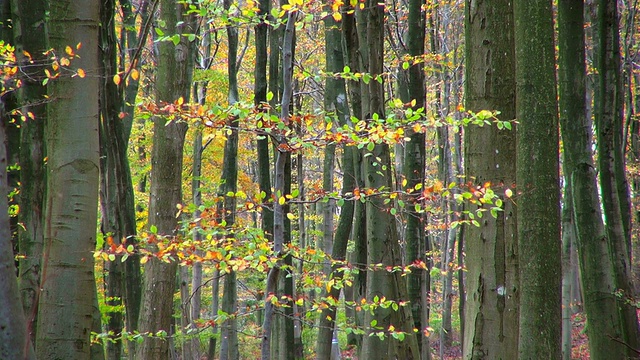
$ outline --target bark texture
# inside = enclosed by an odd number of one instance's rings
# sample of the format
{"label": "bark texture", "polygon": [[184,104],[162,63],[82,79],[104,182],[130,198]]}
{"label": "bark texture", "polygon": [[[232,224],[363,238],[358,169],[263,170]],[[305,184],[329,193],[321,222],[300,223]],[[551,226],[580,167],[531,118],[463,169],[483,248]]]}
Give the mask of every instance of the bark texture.
{"label": "bark texture", "polygon": [[553,33],[552,1],[514,1],[517,117],[518,121],[517,169],[518,239],[520,290],[519,359],[543,358],[556,359],[561,358],[561,241],[560,237],[558,124]]}
{"label": "bark texture", "polygon": [[[481,187],[488,182],[497,195],[503,200],[503,209],[495,218],[487,214],[478,220],[480,226],[467,225],[464,233],[466,246],[467,284],[463,345],[464,359],[517,359],[519,302],[516,213],[513,201],[504,197],[504,189],[513,188],[516,178],[516,130],[498,129],[495,125],[481,126],[469,125],[465,130],[465,172],[469,186]],[[477,1],[468,0],[465,12],[465,41],[466,55],[465,108],[471,111],[492,110],[500,111],[498,118],[503,121],[515,119],[515,64],[512,2],[508,0]],[[470,212],[478,208],[470,204]]]}

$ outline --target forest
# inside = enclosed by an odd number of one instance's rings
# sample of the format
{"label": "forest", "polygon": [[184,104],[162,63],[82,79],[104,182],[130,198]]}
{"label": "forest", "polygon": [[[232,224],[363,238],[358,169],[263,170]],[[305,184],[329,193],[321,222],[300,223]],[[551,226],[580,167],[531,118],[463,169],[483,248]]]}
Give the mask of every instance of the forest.
{"label": "forest", "polygon": [[0,245],[0,360],[128,360],[477,359],[640,359],[640,258],[640,81],[638,0],[57,0],[1,0],[0,5],[0,182]]}

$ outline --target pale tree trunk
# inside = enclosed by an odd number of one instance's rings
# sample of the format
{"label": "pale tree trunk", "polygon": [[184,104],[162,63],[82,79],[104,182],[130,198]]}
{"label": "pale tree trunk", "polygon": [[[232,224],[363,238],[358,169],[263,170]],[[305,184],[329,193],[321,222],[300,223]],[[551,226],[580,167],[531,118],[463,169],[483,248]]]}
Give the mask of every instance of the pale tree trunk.
{"label": "pale tree trunk", "polygon": [[552,2],[516,0],[514,4],[517,118],[519,122],[518,128],[517,164],[518,258],[520,289],[520,305],[518,350],[520,359],[536,358],[561,359],[561,260],[558,137],[558,121],[554,55]]}
{"label": "pale tree trunk", "polygon": [[[487,214],[478,220],[480,227],[470,225],[465,227],[464,235],[466,247],[467,285],[464,319],[463,350],[465,359],[516,359],[518,350],[518,318],[519,306],[516,215],[516,209],[513,202],[504,196],[505,190],[514,187],[516,172],[516,130],[498,129],[495,125],[485,126],[468,125],[465,129],[465,174],[472,185],[481,187],[488,181],[497,195],[503,200],[502,210],[495,218]],[[499,120],[508,121],[515,118],[515,75],[513,21],[513,8],[509,0],[493,0],[484,2],[467,1],[465,28],[466,54],[465,108],[471,111],[492,110],[500,111]],[[474,212],[478,208],[467,203],[467,210]]]}
{"label": "pale tree trunk", "polygon": [[[153,149],[151,156],[151,183],[148,226],[154,226],[157,230],[158,235],[170,241],[177,233],[176,205],[182,202],[181,180],[184,142],[187,125],[178,118],[168,124],[165,117],[159,115],[154,117]],[[167,263],[153,257],[145,265],[143,296],[139,322],[140,333],[155,333],[161,331],[171,334],[173,307],[173,298],[177,267],[177,263],[169,258]],[[156,102],[174,103],[181,97],[187,102],[191,80],[192,54],[193,43],[189,43],[186,37],[181,37],[181,41],[176,46],[170,41],[163,41],[158,44],[159,52],[156,81]],[[160,5],[160,18],[164,23],[163,31],[167,34],[192,33],[196,30],[188,28],[193,25],[192,19],[183,17],[182,11],[183,7],[172,0],[161,0]],[[151,337],[146,339],[137,349],[136,358],[142,360],[161,360],[169,358],[169,341],[160,337]],[[150,250],[157,251],[156,246],[151,246]]]}
{"label": "pale tree trunk", "polygon": [[[382,268],[376,266],[367,271],[366,300],[371,303],[382,298],[397,302],[406,301],[406,281],[398,272],[388,272],[385,267],[402,265],[395,219],[389,210],[392,205],[384,203],[384,196],[377,195],[367,198],[366,204],[367,218],[367,265],[382,264]],[[416,338],[413,328],[411,309],[401,306],[397,309],[379,307],[365,314],[366,333],[363,340],[361,357],[373,360],[394,357],[405,359],[416,359],[420,357]],[[384,6],[373,0],[366,3],[367,25],[367,44],[369,55],[368,71],[373,77],[382,76],[384,51],[383,47],[384,13]],[[375,145],[371,155],[365,161],[366,176],[365,181],[366,188],[388,190],[393,189],[391,175],[391,163],[389,145],[383,143]],[[383,83],[373,80],[369,82],[371,116],[376,115],[384,117],[384,98]],[[392,324],[397,330],[408,333],[402,342],[395,340],[388,331]],[[376,336],[380,331],[384,337]]]}
{"label": "pale tree trunk", "polygon": [[623,98],[619,33],[617,3],[610,1],[597,1],[597,22],[598,44],[596,53],[598,74],[597,93],[593,103],[597,104],[595,115],[598,150],[598,165],[603,211],[615,283],[615,289],[621,293],[617,304],[622,327],[622,340],[628,347],[627,356],[637,356],[640,349],[640,334],[636,309],[628,300],[633,296],[633,286],[630,275],[631,268],[630,257],[630,202],[628,185],[626,179],[624,154],[626,143],[623,120]]}
{"label": "pale tree trunk", "polygon": [[[27,75],[22,79],[23,83],[18,93],[19,100],[22,106],[21,110],[23,114],[32,113],[35,118],[21,123],[20,143],[20,212],[17,218],[24,228],[19,233],[19,253],[25,256],[19,263],[19,276],[18,281],[23,309],[28,322],[29,334],[32,342],[35,342],[37,316],[37,299],[39,291],[43,240],[43,222],[45,187],[45,180],[44,158],[45,154],[44,127],[46,120],[46,105],[43,101],[47,93],[47,87],[42,85],[46,55],[42,54],[48,49],[48,38],[45,25],[46,2],[38,0],[11,0],[13,28],[17,57],[21,62],[21,72]],[[23,51],[29,52],[33,63],[24,55]]]}
{"label": "pale tree trunk", "polygon": [[88,359],[90,355],[90,338],[96,293],[92,253],[95,249],[99,176],[98,99],[99,80],[97,76],[99,63],[98,50],[99,2],[81,3],[67,1],[51,3],[50,16],[51,47],[62,55],[66,46],[82,43],[82,48],[74,50],[81,57],[73,59],[73,67],[83,69],[88,76],[62,77],[50,83],[49,96],[57,100],[49,104],[49,116],[46,131],[48,164],[47,185],[47,203],[42,281],[42,291],[39,304],[37,342],[37,356],[43,359]]}

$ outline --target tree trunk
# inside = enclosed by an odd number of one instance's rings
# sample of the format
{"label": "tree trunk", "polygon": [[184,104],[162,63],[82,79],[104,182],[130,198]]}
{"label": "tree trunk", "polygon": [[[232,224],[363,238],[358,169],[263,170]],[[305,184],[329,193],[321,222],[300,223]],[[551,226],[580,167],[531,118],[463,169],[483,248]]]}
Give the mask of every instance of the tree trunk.
{"label": "tree trunk", "polygon": [[[517,246],[516,209],[513,202],[504,196],[505,190],[514,187],[516,172],[516,130],[498,129],[495,125],[485,126],[468,125],[465,129],[465,174],[470,185],[482,188],[486,182],[503,201],[502,211],[497,213],[497,218],[487,215],[478,220],[481,226],[466,226],[464,233],[466,248],[467,280],[467,292],[465,305],[464,354],[465,359],[516,359],[518,350],[518,336],[519,296]],[[483,110],[500,110],[499,120],[509,121],[515,118],[515,73],[513,19],[513,8],[509,0],[494,0],[483,2],[467,1],[465,37],[466,80],[465,87],[466,109],[475,112]],[[467,203],[467,210],[475,212],[477,207]]]}
{"label": "tree trunk", "polygon": [[628,301],[633,295],[633,286],[630,275],[631,266],[630,259],[630,202],[628,184],[626,179],[624,154],[626,143],[623,120],[623,99],[617,2],[600,0],[597,4],[597,29],[599,42],[597,47],[598,91],[594,101],[597,105],[595,114],[598,150],[598,166],[603,210],[615,283],[615,290],[621,294],[617,304],[622,327],[622,340],[628,345],[627,356],[637,356],[640,349],[640,336],[636,308]]}
{"label": "tree trunk", "polygon": [[[365,297],[366,279],[366,215],[364,202],[357,201],[354,207],[353,233],[354,249],[348,256],[350,262],[357,271],[354,276],[353,285],[345,287],[345,301],[359,301]],[[363,61],[360,50],[358,30],[356,20],[356,11],[359,15],[363,10],[355,9],[350,5],[345,5],[345,13],[342,20],[342,34],[344,38],[345,50],[345,60],[352,72],[364,72]],[[363,94],[368,93],[367,85],[363,81],[351,80],[348,82],[349,104],[351,108],[351,115],[358,119],[363,119],[363,103],[367,101]],[[359,189],[364,189],[363,159],[364,151],[358,150],[353,153],[355,187]],[[357,311],[352,307],[347,307],[346,312],[352,324],[362,327],[364,318],[362,311]],[[355,345],[361,351],[362,335],[352,334],[348,335],[348,345]]]}
{"label": "tree trunk", "polygon": [[592,158],[591,124],[586,114],[586,89],[585,44],[583,28],[584,8],[583,2],[563,1],[558,3],[559,47],[559,81],[560,117],[564,148],[564,172],[571,189],[571,203],[575,224],[580,266],[585,297],[584,302],[585,310],[589,323],[587,331],[591,356],[595,359],[625,358],[627,348],[614,342],[610,339],[621,339],[623,329],[618,317],[616,300],[614,295],[615,285],[613,266],[606,243],[607,235],[602,219],[601,208],[596,183],[596,176]]}
{"label": "tree trunk", "polygon": [[520,282],[519,359],[538,358],[560,359],[561,355],[560,341],[561,337],[561,281],[558,140],[558,118],[555,73],[555,55],[553,39],[552,1],[533,2],[524,0],[516,0],[514,4],[517,118],[519,122],[517,154],[518,258]]}
{"label": "tree trunk", "polygon": [[8,199],[6,195],[9,193],[8,179],[6,169],[8,164],[5,144],[6,140],[5,126],[9,119],[4,108],[4,102],[0,102],[0,234],[0,301],[3,305],[0,309],[0,358],[5,359],[30,360],[35,358],[26,320],[20,299],[18,284],[16,280],[16,270],[14,264],[13,247],[10,233]]}
{"label": "tree trunk", "polygon": [[[18,282],[23,309],[28,322],[29,333],[32,343],[35,343],[37,316],[37,303],[40,286],[41,264],[43,241],[43,217],[46,182],[44,164],[45,151],[44,136],[44,128],[46,120],[46,105],[43,101],[47,93],[47,87],[42,85],[46,55],[43,54],[48,48],[48,34],[45,26],[46,2],[38,0],[15,0],[11,2],[13,17],[13,28],[17,57],[21,63],[21,72],[27,75],[22,79],[22,85],[18,93],[19,100],[22,105],[22,114],[32,113],[35,118],[21,123],[20,140],[20,212],[17,218],[23,227],[23,231],[19,232],[19,252],[25,257],[19,261],[19,275]],[[33,63],[24,55],[23,51],[29,52]]]}
{"label": "tree trunk", "polygon": [[[176,234],[178,224],[175,215],[176,207],[182,200],[181,182],[184,142],[187,125],[179,119],[167,123],[165,116],[155,115],[154,122],[153,148],[151,158],[151,183],[148,224],[156,229],[158,236],[171,241]],[[167,335],[171,333],[173,306],[173,297],[175,286],[177,263],[169,258],[166,262],[154,257],[145,264],[145,276],[141,311],[139,321],[140,333],[164,331]],[[187,37],[181,37],[181,41],[176,46],[170,40],[158,43],[159,55],[156,80],[156,100],[160,103],[174,103],[180,98],[188,101],[191,78],[192,43],[187,42]],[[160,0],[160,18],[164,23],[163,31],[167,34],[194,33],[194,29],[182,29],[193,25],[189,18],[183,18],[182,7],[172,0]],[[161,360],[169,358],[168,340],[158,337],[149,337],[138,347],[136,357],[142,360]],[[153,244],[149,249],[157,253],[157,249]]]}
{"label": "tree trunk", "polygon": [[62,55],[66,46],[82,43],[82,48],[73,50],[81,57],[73,59],[73,66],[84,70],[90,76],[62,77],[50,83],[49,96],[57,100],[49,104],[49,118],[46,129],[48,162],[46,223],[41,295],[39,305],[37,341],[37,356],[43,359],[90,359],[90,338],[96,293],[94,273],[93,254],[95,250],[99,176],[98,102],[99,80],[94,74],[98,74],[99,54],[98,45],[99,5],[97,1],[81,3],[70,1],[51,2],[50,17],[50,46]]}
{"label": "tree trunk", "polygon": [[[338,224],[330,253],[333,263],[330,271],[325,271],[338,286],[332,286],[324,296],[339,301],[343,273],[339,271],[346,259],[347,244],[351,233],[355,205],[353,200],[345,202],[341,209]],[[350,120],[345,80],[339,78],[327,77],[325,88],[325,111],[338,125],[333,127],[346,125]],[[326,72],[331,73],[337,73],[343,71],[344,65],[344,57],[342,45],[342,31],[338,24],[332,16],[327,16],[325,20],[325,40]],[[335,323],[337,310],[335,305],[322,310],[319,320],[316,355],[317,359],[330,360],[332,355]],[[341,194],[353,193],[355,187],[354,172],[354,147],[343,147],[342,160],[344,172],[342,178],[343,182]],[[333,165],[327,170],[325,157],[325,168],[322,175],[333,177]],[[325,156],[330,152],[335,154],[335,144],[333,149],[325,151]],[[325,186],[333,186],[332,181],[325,181]],[[325,221],[331,219],[334,213],[331,209],[329,219],[325,216]],[[328,229],[325,225],[324,232],[329,231],[333,234],[333,229]],[[325,188],[324,191],[333,191]],[[325,205],[331,208],[330,203]]]}
{"label": "tree trunk", "polygon": [[[377,195],[366,198],[367,224],[367,263],[369,267],[367,274],[366,299],[369,304],[385,300],[397,302],[406,301],[406,282],[397,272],[390,272],[385,268],[402,265],[395,219],[390,211],[392,205],[385,203],[384,195]],[[396,311],[390,307],[378,307],[365,314],[366,335],[364,336],[362,348],[362,358],[374,360],[395,357],[405,359],[418,359],[420,355],[413,327],[414,324],[410,309],[400,305]],[[368,71],[374,79],[369,84],[371,117],[384,117],[384,96],[383,81],[378,82],[375,78],[383,74],[384,6],[372,0],[366,3],[367,23],[367,45],[369,53],[369,64]],[[393,189],[391,175],[391,163],[389,145],[384,143],[375,144],[370,156],[365,159],[365,188],[386,191]],[[397,341],[389,332],[390,326],[407,333],[403,342]]]}

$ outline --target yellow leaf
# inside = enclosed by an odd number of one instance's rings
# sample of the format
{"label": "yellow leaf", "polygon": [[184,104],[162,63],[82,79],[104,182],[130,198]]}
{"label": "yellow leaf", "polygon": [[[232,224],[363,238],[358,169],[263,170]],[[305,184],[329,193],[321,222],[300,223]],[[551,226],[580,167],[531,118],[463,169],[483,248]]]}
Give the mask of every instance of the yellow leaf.
{"label": "yellow leaf", "polygon": [[337,22],[341,21],[342,17],[342,14],[338,12],[336,12],[332,14],[334,20]]}
{"label": "yellow leaf", "polygon": [[65,52],[70,56],[74,56],[74,52],[72,48],[70,46],[66,46],[65,48]]}
{"label": "yellow leaf", "polygon": [[329,131],[332,127],[332,121],[329,121],[326,126],[326,131]]}
{"label": "yellow leaf", "polygon": [[85,71],[83,69],[79,68],[78,70],[77,68],[77,74],[80,78],[84,78],[86,75]]}
{"label": "yellow leaf", "polygon": [[179,105],[179,106],[183,104],[184,103],[184,99],[185,98],[181,97],[177,100],[177,105]]}
{"label": "yellow leaf", "polygon": [[139,73],[137,69],[132,69],[131,74],[131,78],[134,80],[138,80],[139,78]]}
{"label": "yellow leaf", "polygon": [[60,64],[63,66],[69,66],[70,64],[70,62],[68,58],[64,57],[63,56],[60,60]]}
{"label": "yellow leaf", "polygon": [[508,199],[509,198],[513,195],[513,193],[511,189],[506,189],[505,191],[505,195]]}
{"label": "yellow leaf", "polygon": [[284,196],[281,196],[278,201],[280,205],[284,205],[286,200]]}
{"label": "yellow leaf", "polygon": [[149,257],[147,256],[145,256],[140,259],[140,263],[143,265],[147,263],[149,259]]}
{"label": "yellow leaf", "polygon": [[291,213],[287,213],[287,218],[290,220],[294,220],[294,215]]}
{"label": "yellow leaf", "polygon": [[78,50],[82,47],[82,43],[80,42],[76,45],[76,49]]}
{"label": "yellow leaf", "polygon": [[121,81],[121,78],[119,74],[117,74],[113,76],[113,82],[117,85],[119,85]]}

